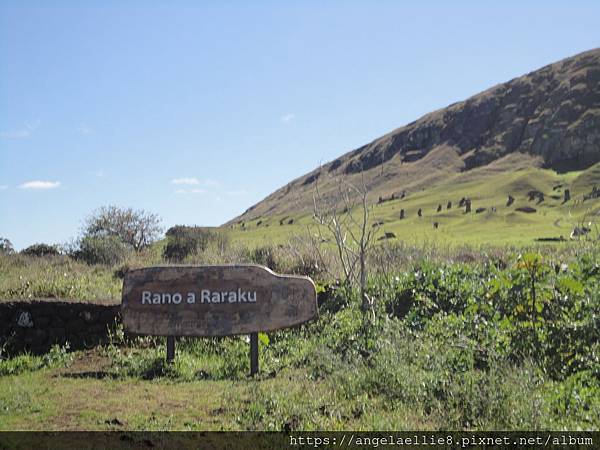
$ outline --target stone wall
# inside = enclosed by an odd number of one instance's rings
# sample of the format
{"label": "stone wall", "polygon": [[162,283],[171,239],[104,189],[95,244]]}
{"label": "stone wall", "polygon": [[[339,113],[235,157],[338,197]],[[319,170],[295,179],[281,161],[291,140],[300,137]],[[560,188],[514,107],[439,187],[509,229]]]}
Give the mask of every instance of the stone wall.
{"label": "stone wall", "polygon": [[116,325],[120,320],[120,301],[95,301],[40,299],[34,300],[0,300],[0,348],[4,347],[4,351],[10,355],[28,352],[39,354],[46,352],[54,343],[62,345],[68,342],[72,349],[88,348],[108,341],[109,329],[114,330]]}

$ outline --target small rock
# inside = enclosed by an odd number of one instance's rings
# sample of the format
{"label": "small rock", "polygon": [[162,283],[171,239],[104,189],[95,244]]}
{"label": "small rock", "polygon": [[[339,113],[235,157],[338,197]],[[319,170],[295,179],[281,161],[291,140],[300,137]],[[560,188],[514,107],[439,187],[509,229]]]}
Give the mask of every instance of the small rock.
{"label": "small rock", "polygon": [[26,311],[22,311],[18,314],[17,319],[17,324],[19,327],[26,328],[32,328],[33,326],[33,321],[30,312]]}

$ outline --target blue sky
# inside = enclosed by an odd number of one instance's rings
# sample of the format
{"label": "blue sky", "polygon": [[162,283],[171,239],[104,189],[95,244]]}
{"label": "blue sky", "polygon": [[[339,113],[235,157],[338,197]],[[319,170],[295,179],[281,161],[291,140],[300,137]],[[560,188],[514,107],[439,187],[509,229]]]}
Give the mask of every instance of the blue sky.
{"label": "blue sky", "polygon": [[292,179],[423,114],[560,59],[600,45],[600,2],[424,2],[279,2],[89,1],[85,2],[0,0],[0,236],[9,238],[18,249],[36,242],[62,243],[77,235],[84,218],[98,207],[110,204],[146,209],[161,215],[165,228],[175,224],[217,225],[229,220]]}

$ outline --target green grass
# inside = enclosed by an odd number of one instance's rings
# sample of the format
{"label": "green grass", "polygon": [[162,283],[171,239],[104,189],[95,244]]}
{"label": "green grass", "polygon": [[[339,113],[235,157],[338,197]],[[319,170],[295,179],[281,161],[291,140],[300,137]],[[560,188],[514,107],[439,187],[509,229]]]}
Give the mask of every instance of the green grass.
{"label": "green grass", "polygon": [[567,259],[554,255],[525,254],[520,257],[496,256],[469,264],[421,261],[408,270],[370,277],[367,294],[377,301],[371,315],[361,312],[359,290],[342,286],[322,286],[320,318],[301,327],[270,333],[268,344],[260,343],[261,375],[248,379],[248,344],[243,337],[178,340],[175,363],[165,362],[165,338],[130,338],[116,332],[108,346],[72,353],[56,348],[44,356],[21,355],[0,361],[0,430],[42,429],[47,430],[299,430],[376,429],[385,430],[598,429],[600,425],[600,334],[595,320],[600,313],[600,255],[595,247]]}
{"label": "green grass", "polygon": [[[596,220],[600,211],[600,200],[581,202],[583,195],[591,190],[592,186],[600,184],[600,163],[583,172],[558,174],[553,171],[535,168],[526,168],[514,172],[482,173],[474,171],[456,175],[438,185],[420,192],[410,194],[405,198],[373,205],[371,209],[372,222],[383,221],[380,232],[393,232],[399,240],[414,244],[427,243],[439,243],[455,245],[510,245],[514,246],[533,245],[537,238],[562,237],[568,239],[573,228],[583,221]],[[307,228],[315,225],[311,213],[285,216],[263,217],[246,222],[244,228],[237,224],[228,230],[231,239],[249,246],[258,246],[275,243],[283,243],[292,236],[304,234]],[[537,190],[545,194],[545,202],[528,201],[527,192]],[[457,206],[462,197],[472,198],[472,213],[465,214],[464,209]],[[518,207],[531,206],[537,209],[536,213],[529,214],[516,211]],[[572,200],[563,205],[562,198],[565,188],[570,188]],[[509,193],[516,199],[511,207],[506,206]],[[400,209],[405,209],[406,219],[399,220]],[[480,207],[488,208],[485,212],[476,215],[475,210]],[[423,217],[417,217],[418,208],[423,210]],[[446,210],[448,200],[452,202],[452,209]],[[295,221],[292,225],[286,224],[290,217]],[[439,228],[435,231],[433,222],[439,222]],[[441,203],[442,210],[439,214],[436,209]],[[492,207],[496,207],[496,213],[491,212]]]}
{"label": "green grass", "polygon": [[114,277],[114,270],[103,266],[90,266],[84,263],[74,261],[67,257],[28,257],[20,255],[0,255],[0,298],[11,299],[60,298],[92,300],[96,299],[119,298],[121,288],[121,280]]}

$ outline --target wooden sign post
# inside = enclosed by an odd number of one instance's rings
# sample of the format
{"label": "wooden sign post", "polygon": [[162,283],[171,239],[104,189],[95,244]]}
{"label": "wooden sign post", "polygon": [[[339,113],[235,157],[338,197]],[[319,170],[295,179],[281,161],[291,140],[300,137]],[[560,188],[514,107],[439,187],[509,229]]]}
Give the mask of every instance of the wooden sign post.
{"label": "wooden sign post", "polygon": [[167,336],[167,360],[172,361],[175,355],[175,336],[197,336],[202,337],[250,334],[250,371],[252,375],[258,373],[258,332],[271,331],[304,323],[318,316],[316,289],[311,279],[307,277],[276,274],[264,266],[252,265],[233,265],[229,266],[170,266],[135,269],[128,272],[124,278],[121,312],[125,330],[131,333],[147,335]]}

